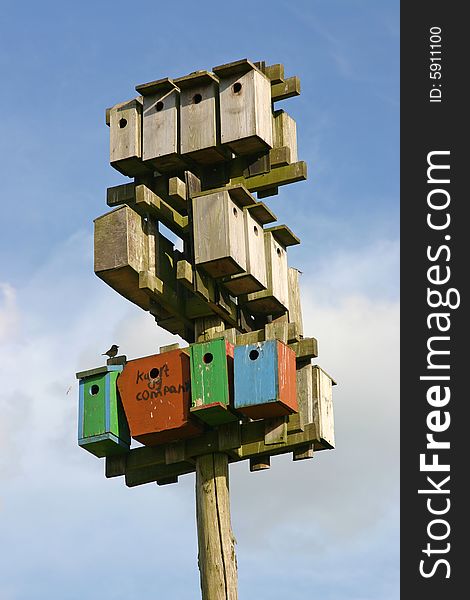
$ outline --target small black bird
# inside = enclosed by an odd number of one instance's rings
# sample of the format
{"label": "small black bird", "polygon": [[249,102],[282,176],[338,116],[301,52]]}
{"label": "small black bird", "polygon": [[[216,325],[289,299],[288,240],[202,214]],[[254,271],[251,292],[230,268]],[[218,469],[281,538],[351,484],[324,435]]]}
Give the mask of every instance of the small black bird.
{"label": "small black bird", "polygon": [[107,356],[110,358],[114,358],[117,354],[119,346],[113,344],[110,349],[106,352],[102,354]]}

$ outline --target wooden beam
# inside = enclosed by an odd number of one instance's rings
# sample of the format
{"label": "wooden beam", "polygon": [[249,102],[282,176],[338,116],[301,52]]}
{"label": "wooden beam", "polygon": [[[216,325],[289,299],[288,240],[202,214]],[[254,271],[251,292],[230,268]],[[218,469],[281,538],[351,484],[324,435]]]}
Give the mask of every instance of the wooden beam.
{"label": "wooden beam", "polygon": [[283,82],[272,85],[271,90],[271,96],[273,102],[287,99],[296,96],[300,95],[300,81],[299,77],[295,76],[287,79]]}
{"label": "wooden beam", "polygon": [[237,175],[230,179],[231,184],[243,183],[250,192],[256,192],[308,179],[307,178],[307,167],[304,161],[299,162],[271,169],[268,173],[265,173],[248,177],[241,175]]}
{"label": "wooden beam", "polygon": [[235,553],[235,539],[231,528],[229,490],[228,459],[227,455],[222,453],[215,453],[198,457],[196,464],[196,511],[199,553],[198,560],[200,572],[200,580],[203,600],[237,600],[238,596],[237,587],[237,567]]}

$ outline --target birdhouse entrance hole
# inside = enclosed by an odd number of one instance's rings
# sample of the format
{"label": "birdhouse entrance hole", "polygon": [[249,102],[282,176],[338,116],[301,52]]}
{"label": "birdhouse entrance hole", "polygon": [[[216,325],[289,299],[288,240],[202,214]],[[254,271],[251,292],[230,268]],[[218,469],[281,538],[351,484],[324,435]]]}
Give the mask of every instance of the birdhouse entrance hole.
{"label": "birdhouse entrance hole", "polygon": [[203,357],[203,362],[206,364],[212,363],[213,357],[212,353],[205,353]]}
{"label": "birdhouse entrance hole", "polygon": [[95,384],[90,387],[90,394],[93,395],[93,396],[98,394],[100,389],[98,385],[96,384]]}

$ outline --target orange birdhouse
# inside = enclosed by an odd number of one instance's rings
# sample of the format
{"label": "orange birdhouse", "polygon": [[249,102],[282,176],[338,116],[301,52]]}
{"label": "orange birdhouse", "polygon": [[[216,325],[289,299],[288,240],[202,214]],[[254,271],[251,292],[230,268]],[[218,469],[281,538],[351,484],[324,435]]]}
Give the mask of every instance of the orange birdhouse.
{"label": "orange birdhouse", "polygon": [[133,438],[145,445],[154,445],[170,442],[200,434],[204,428],[190,416],[190,360],[188,354],[182,350],[177,349],[127,362],[118,380],[118,387],[130,429]]}

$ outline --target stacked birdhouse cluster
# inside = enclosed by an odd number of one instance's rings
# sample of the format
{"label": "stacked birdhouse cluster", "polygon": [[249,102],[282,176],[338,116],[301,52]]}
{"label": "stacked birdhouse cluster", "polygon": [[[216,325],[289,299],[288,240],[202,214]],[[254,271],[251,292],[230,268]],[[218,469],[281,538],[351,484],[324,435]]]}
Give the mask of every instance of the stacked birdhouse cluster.
{"label": "stacked birdhouse cluster", "polygon": [[[79,444],[99,457],[129,452],[131,437],[149,447],[205,436],[211,429],[230,424],[239,427],[254,421],[281,419],[295,433],[310,431],[293,445],[331,448],[334,444],[332,419],[331,378],[310,360],[317,355],[315,339],[303,337],[298,270],[288,266],[287,251],[300,240],[287,226],[281,223],[262,200],[278,193],[278,187],[306,179],[306,164],[297,158],[296,121],[285,111],[276,109],[277,102],[300,94],[299,77],[285,77],[282,64],[269,65],[245,59],[173,79],[165,78],[136,86],[138,96],[105,111],[110,132],[110,164],[133,181],[107,189],[107,205],[113,209],[95,220],[95,273],[116,291],[154,316],[159,326],[183,338],[190,346],[165,348],[158,354],[134,360],[110,359],[106,366],[77,374],[80,382]],[[202,324],[217,323],[209,337]]]}

